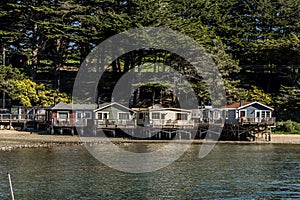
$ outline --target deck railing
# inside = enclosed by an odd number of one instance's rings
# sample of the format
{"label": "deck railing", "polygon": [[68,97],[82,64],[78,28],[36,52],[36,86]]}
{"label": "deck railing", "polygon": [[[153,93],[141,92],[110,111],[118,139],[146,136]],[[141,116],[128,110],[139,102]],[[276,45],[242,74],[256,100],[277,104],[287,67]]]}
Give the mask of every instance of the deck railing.
{"label": "deck railing", "polygon": [[189,126],[193,127],[195,125],[193,121],[194,120],[173,120],[167,119],[169,120],[156,119],[158,120],[152,119],[154,120],[150,120],[150,126],[156,127],[161,126],[168,126],[175,127],[182,126],[186,127],[184,126]]}
{"label": "deck railing", "polygon": [[115,120],[95,120],[95,124],[99,126],[126,126],[135,127],[137,124],[136,120],[128,119],[123,120],[119,119]]}
{"label": "deck railing", "polygon": [[72,118],[68,119],[59,119],[61,120],[57,119],[53,120],[53,126],[62,127],[73,127],[75,126],[80,127],[84,127],[88,125],[87,119],[75,119]]}
{"label": "deck railing", "polygon": [[20,121],[18,122],[27,121],[44,121],[45,119],[45,115],[40,115],[42,114],[37,115],[36,113],[36,115],[30,114],[0,114],[0,121],[5,122],[16,122]]}
{"label": "deck railing", "polygon": [[274,117],[263,117],[265,118],[259,117],[242,117],[238,118],[238,123],[243,124],[275,124],[276,118]]}

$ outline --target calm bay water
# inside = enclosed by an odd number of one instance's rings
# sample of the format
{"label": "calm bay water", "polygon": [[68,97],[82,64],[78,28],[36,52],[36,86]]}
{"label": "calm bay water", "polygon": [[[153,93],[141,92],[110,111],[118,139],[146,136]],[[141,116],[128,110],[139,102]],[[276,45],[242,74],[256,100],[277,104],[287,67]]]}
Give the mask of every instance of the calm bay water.
{"label": "calm bay water", "polygon": [[[200,145],[192,145],[189,151],[177,161],[164,169],[149,173],[139,174],[133,174],[116,171],[107,167],[96,160],[82,146],[60,147],[49,149],[23,149],[10,152],[0,152],[0,170],[0,199],[10,199],[9,186],[6,171],[11,173],[16,199],[235,199],[239,198],[248,199],[300,198],[300,145],[240,145],[218,144],[206,158],[202,159],[197,158]],[[145,144],[133,144],[132,148],[137,149],[145,147]]]}

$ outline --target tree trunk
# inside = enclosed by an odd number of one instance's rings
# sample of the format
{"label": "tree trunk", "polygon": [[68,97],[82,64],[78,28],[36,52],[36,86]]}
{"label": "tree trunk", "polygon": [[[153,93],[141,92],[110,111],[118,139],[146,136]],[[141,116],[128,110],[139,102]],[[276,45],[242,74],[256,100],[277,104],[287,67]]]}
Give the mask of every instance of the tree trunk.
{"label": "tree trunk", "polygon": [[60,52],[62,51],[62,47],[63,43],[62,38],[58,38],[57,40],[56,38],[56,46],[55,50],[54,67],[54,83],[55,89],[58,91],[60,91],[60,70],[63,64],[63,61],[62,56]]}

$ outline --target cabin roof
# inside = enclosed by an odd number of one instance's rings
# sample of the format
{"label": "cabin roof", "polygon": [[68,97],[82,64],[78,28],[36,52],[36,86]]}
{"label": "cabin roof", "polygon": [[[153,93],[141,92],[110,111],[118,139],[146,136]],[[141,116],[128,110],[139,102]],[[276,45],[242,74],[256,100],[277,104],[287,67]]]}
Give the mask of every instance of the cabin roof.
{"label": "cabin roof", "polygon": [[270,107],[256,101],[254,102],[243,102],[241,106],[241,102],[237,102],[226,106],[223,108],[228,109],[240,109],[245,108],[249,106],[254,104],[258,104],[271,110],[275,110],[274,109]]}
{"label": "cabin roof", "polygon": [[[236,109],[240,107],[241,107],[241,102],[236,102],[232,104],[230,104],[225,106],[224,108],[231,109]],[[251,103],[254,103],[252,102],[243,102],[242,105],[243,106],[247,105]]]}
{"label": "cabin roof", "polygon": [[127,107],[123,105],[116,102],[112,102],[110,103],[104,103],[99,105],[99,108],[96,109],[95,112],[102,110],[108,107],[110,107],[116,105],[117,105],[123,108],[133,112],[137,112],[135,111],[134,110]]}
{"label": "cabin roof", "polygon": [[96,109],[96,104],[69,104],[62,102],[57,103],[59,104],[53,105],[55,106],[48,108],[51,110],[92,110]]}
{"label": "cabin roof", "polygon": [[149,111],[149,108],[131,108],[132,110],[137,111]]}
{"label": "cabin roof", "polygon": [[97,106],[96,104],[73,104],[71,105],[73,110],[95,110]]}
{"label": "cabin roof", "polygon": [[177,108],[154,108],[152,109],[151,107],[150,111],[169,111],[167,110],[172,111],[187,112],[191,112],[193,111],[185,109]]}
{"label": "cabin roof", "polygon": [[72,110],[72,106],[69,104],[67,104],[63,102],[59,102],[59,103],[49,108],[51,110]]}

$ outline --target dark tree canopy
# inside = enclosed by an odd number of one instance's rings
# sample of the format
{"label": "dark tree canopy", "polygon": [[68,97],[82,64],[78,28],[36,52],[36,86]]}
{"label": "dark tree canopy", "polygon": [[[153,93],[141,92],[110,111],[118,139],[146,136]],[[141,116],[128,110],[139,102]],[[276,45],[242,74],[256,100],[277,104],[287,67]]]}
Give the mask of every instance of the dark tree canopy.
{"label": "dark tree canopy", "polygon": [[[236,0],[227,1],[219,0],[178,0],[174,1],[164,0],[159,1],[149,0],[94,0],[90,1],[74,0],[53,0],[49,1],[31,0],[8,0],[0,2],[0,46],[7,59],[16,68],[30,76],[33,81],[44,84],[48,87],[61,92],[72,93],[72,86],[78,69],[88,54],[101,42],[114,35],[130,29],[141,27],[168,27],[187,35],[202,45],[213,59],[225,82],[228,103],[242,99],[262,101],[275,107],[277,111],[277,118],[300,120],[296,117],[298,106],[293,102],[300,102],[299,95],[296,95],[300,88],[299,70],[300,54],[300,2],[296,0],[260,0],[254,1],[246,0],[242,1]],[[159,49],[145,49],[131,52],[116,59],[109,68],[102,82],[108,82],[112,84],[102,84],[104,88],[99,88],[101,99],[109,98],[109,92],[120,77],[131,69],[138,69],[146,63],[159,62],[172,67],[187,76],[199,98],[199,102],[209,103],[210,98],[207,88],[200,77],[190,68],[190,64],[176,55]],[[153,90],[158,98],[163,87],[156,85]],[[143,97],[139,91],[139,98],[136,90],[134,94],[137,106],[142,103],[137,100]],[[157,65],[152,65],[152,71],[160,70]],[[165,99],[170,99],[168,93]],[[286,116],[287,109],[290,114]],[[146,91],[145,96],[149,95]]]}

